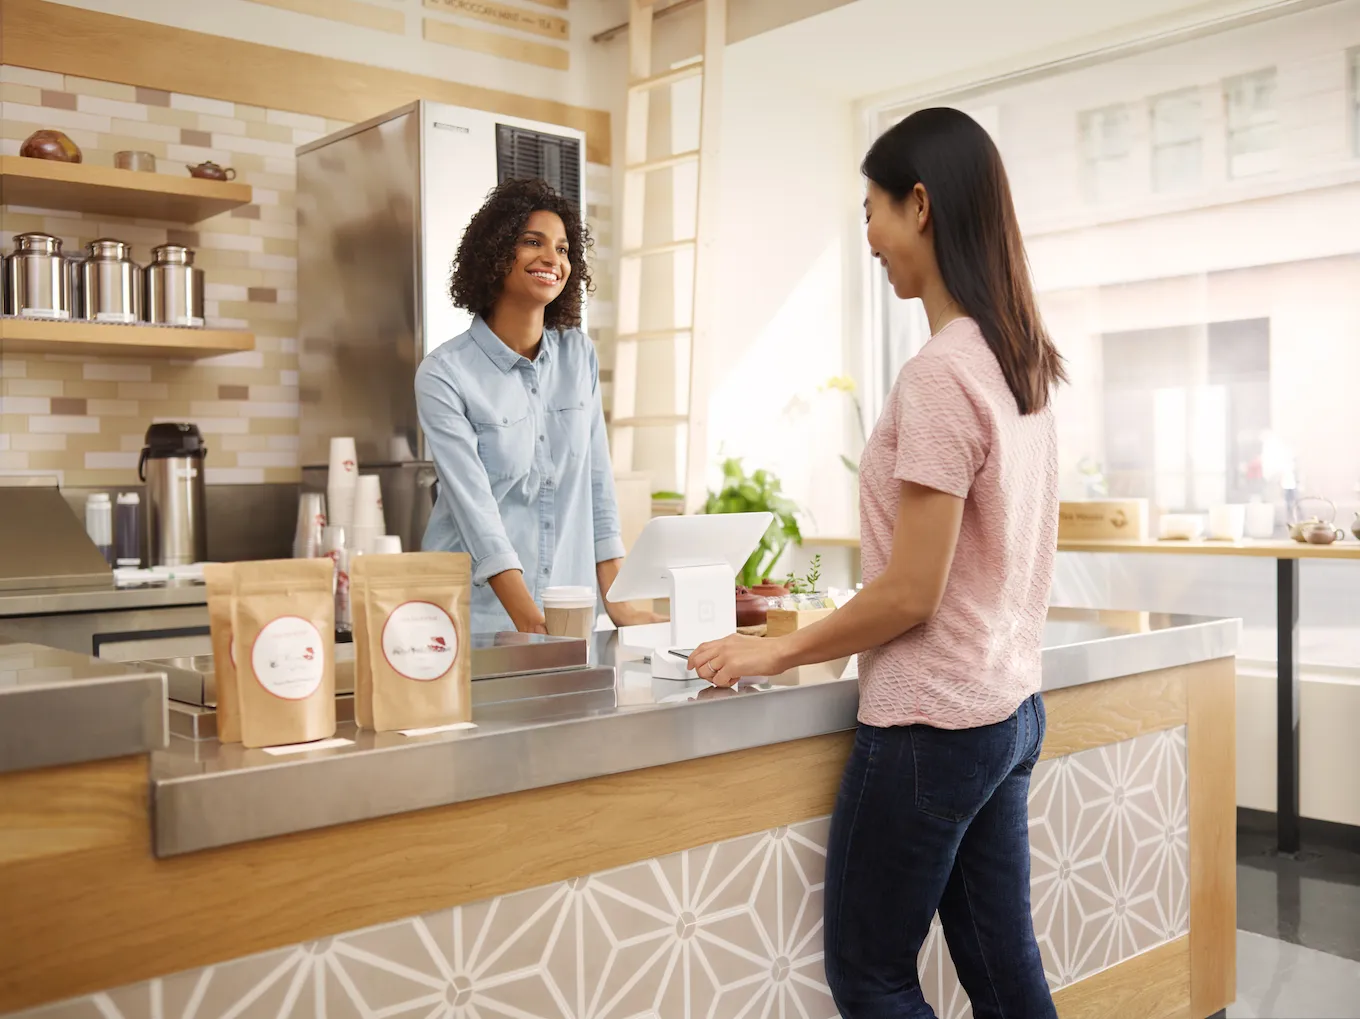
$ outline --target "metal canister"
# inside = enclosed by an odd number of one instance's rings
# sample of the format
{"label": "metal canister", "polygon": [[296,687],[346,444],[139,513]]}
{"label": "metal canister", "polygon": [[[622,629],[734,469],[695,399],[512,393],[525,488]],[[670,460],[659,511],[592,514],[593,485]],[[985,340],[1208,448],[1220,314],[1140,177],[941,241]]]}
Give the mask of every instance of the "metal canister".
{"label": "metal canister", "polygon": [[131,247],[125,243],[111,238],[101,238],[87,245],[87,257],[80,267],[79,303],[76,308],[80,317],[101,322],[135,323],[142,318],[142,271],[131,259]]}
{"label": "metal canister", "polygon": [[6,283],[4,299],[5,314],[69,319],[71,310],[69,270],[61,252],[62,242],[56,237],[41,233],[22,233],[14,237],[15,251],[6,257]]}
{"label": "metal canister", "polygon": [[204,273],[193,266],[194,251],[181,245],[165,244],[152,249],[153,261],[145,270],[145,298],[144,309],[146,321],[156,324],[201,327],[204,323]]}

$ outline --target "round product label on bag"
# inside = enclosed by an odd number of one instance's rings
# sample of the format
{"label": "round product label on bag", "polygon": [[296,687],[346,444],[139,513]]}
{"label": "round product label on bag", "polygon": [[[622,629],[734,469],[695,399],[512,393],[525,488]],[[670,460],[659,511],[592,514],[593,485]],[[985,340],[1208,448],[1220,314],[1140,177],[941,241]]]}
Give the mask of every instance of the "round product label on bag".
{"label": "round product label on bag", "polygon": [[325,650],[320,631],[309,621],[297,616],[284,616],[272,620],[257,635],[251,650],[251,667],[261,686],[271,694],[285,700],[302,700],[316,692],[323,679],[325,664]]}
{"label": "round product label on bag", "polygon": [[442,678],[453,668],[458,656],[458,638],[454,621],[444,609],[432,603],[421,601],[410,601],[402,604],[390,613],[383,627],[382,648],[385,659],[391,668],[405,678],[425,682]]}

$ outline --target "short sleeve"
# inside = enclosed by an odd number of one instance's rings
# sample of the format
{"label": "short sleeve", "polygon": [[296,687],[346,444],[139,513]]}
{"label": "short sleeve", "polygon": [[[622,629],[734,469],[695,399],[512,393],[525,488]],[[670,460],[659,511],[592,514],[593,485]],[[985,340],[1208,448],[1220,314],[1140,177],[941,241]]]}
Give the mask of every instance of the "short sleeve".
{"label": "short sleeve", "polygon": [[894,475],[897,480],[914,483],[961,498],[967,498],[977,474],[984,464],[990,444],[990,433],[977,404],[954,367],[946,359],[917,356],[904,365],[895,392],[897,423],[897,440]]}

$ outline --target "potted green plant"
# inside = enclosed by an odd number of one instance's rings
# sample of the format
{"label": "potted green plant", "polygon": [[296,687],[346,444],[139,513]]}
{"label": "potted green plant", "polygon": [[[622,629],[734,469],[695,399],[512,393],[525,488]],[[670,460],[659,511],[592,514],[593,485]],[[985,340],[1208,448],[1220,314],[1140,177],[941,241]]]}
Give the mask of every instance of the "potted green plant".
{"label": "potted green plant", "polygon": [[727,458],[723,464],[723,484],[718,492],[709,491],[704,513],[770,512],[775,516],[759,546],[744,565],[737,578],[738,585],[749,588],[764,581],[790,543],[801,545],[802,537],[797,517],[800,510],[795,502],[783,494],[780,479],[768,470],[758,469],[747,475],[740,458]]}

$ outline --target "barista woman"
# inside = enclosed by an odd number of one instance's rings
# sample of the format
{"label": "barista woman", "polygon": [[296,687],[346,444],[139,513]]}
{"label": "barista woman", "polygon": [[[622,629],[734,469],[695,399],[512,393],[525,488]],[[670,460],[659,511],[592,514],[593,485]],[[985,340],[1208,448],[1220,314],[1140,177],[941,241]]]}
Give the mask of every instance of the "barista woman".
{"label": "barista woman", "polygon": [[[418,414],[438,473],[439,496],[423,541],[424,550],[468,551],[473,562],[472,627],[475,632],[546,632],[540,595],[549,586],[583,586],[607,591],[617,574],[624,553],[600,394],[598,361],[590,338],[580,329],[582,300],[592,285],[585,255],[591,241],[577,208],[541,180],[517,179],[496,186],[468,226],[454,262],[450,293],[454,305],[475,313],[470,328],[429,353],[416,374]],[[617,625],[652,622],[659,618],[624,604],[605,604]]]}

